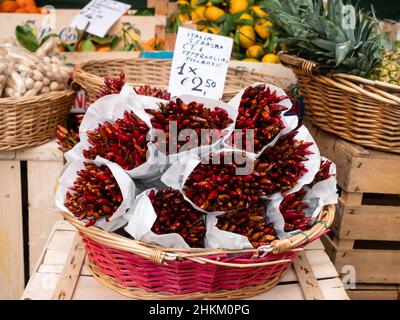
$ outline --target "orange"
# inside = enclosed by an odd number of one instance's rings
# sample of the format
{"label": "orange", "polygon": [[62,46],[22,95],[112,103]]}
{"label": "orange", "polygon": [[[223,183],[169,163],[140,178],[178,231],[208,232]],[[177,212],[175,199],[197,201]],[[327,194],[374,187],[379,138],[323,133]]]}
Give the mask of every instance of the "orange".
{"label": "orange", "polygon": [[157,37],[157,36],[153,38],[152,38],[147,41],[146,40],[146,44],[152,48],[154,50],[163,50],[163,49],[165,45],[165,41],[162,39]]}
{"label": "orange", "polygon": [[17,8],[14,12],[15,13],[27,13],[26,9],[22,7]]}
{"label": "orange", "polygon": [[109,46],[103,46],[105,47],[101,47],[96,50],[98,52],[107,52],[111,51],[111,47]]}
{"label": "orange", "polygon": [[144,52],[145,51],[154,51],[154,49],[150,44],[146,42],[143,42],[142,41],[141,46]]}
{"label": "orange", "polygon": [[262,62],[265,63],[276,63],[276,64],[280,63],[280,61],[277,55],[270,53],[271,54],[267,54],[262,58]]}
{"label": "orange", "polygon": [[255,32],[252,26],[246,25],[245,25],[239,28],[239,42],[241,47],[246,48],[246,49],[250,47],[254,44],[256,37]]}
{"label": "orange", "polygon": [[15,13],[28,13],[28,10],[27,12],[26,8],[21,7],[17,9],[16,8]]}
{"label": "orange", "polygon": [[19,7],[23,7],[34,6],[36,7],[36,4],[34,0],[16,0],[16,4],[17,3]]}
{"label": "orange", "polygon": [[207,8],[204,14],[205,18],[210,21],[216,21],[222,16],[225,14],[225,11],[220,8],[215,6],[212,6]]}
{"label": "orange", "polygon": [[28,13],[39,13],[39,9],[35,6],[26,6],[24,7]]}
{"label": "orange", "polygon": [[247,1],[245,0],[231,0],[230,3],[230,10],[229,10],[231,14],[234,14],[243,11],[247,9],[249,5]]}
{"label": "orange", "polygon": [[248,58],[253,58],[257,59],[263,57],[265,54],[265,49],[259,44],[255,44],[251,46],[246,50],[246,54]]}
{"label": "orange", "polygon": [[3,12],[10,12],[8,13],[14,12],[19,8],[18,4],[14,1],[6,0],[0,4],[0,11]]}

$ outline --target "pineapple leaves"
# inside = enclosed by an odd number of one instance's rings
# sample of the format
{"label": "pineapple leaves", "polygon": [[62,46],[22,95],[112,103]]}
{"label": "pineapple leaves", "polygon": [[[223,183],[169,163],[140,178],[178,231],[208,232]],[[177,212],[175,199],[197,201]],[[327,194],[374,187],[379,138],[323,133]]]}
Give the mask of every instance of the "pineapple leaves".
{"label": "pineapple leaves", "polygon": [[348,55],[351,49],[351,42],[350,40],[345,42],[336,44],[335,51],[336,62],[336,66],[338,66],[343,63],[343,62]]}
{"label": "pineapple leaves", "polygon": [[349,4],[344,5],[342,0],[264,0],[261,5],[269,15],[268,19],[273,23],[273,31],[277,33],[279,40],[287,44],[286,51],[304,58],[316,61],[336,71],[350,73],[356,75],[367,76],[374,72],[381,62],[383,50],[383,42],[379,32],[379,22],[373,14],[364,12]]}

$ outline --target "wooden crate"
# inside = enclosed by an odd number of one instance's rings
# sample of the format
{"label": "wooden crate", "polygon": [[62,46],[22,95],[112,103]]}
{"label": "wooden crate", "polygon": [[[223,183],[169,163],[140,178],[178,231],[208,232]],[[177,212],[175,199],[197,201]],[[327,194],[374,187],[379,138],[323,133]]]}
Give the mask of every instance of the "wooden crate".
{"label": "wooden crate", "polygon": [[355,269],[356,283],[400,284],[400,241],[381,241],[340,239],[331,234],[322,238],[324,244],[327,252],[334,264],[340,274],[346,274],[345,266],[353,266]]}
{"label": "wooden crate", "polygon": [[324,132],[311,125],[306,123],[318,145],[322,154],[336,163],[338,184],[341,190],[335,218],[330,236],[325,236],[322,240],[339,273],[345,265],[355,266],[357,283],[368,284],[400,284],[400,156],[395,154],[374,151],[340,139],[333,135]]}
{"label": "wooden crate", "polygon": [[[64,221],[58,221],[54,228],[45,247],[21,299],[37,300],[38,299],[75,300],[88,299],[92,300],[117,299],[128,299],[99,283],[91,274],[84,257],[85,252],[79,236],[71,225]],[[273,289],[251,299],[299,300],[310,299],[348,300],[348,297],[334,267],[326,254],[320,241],[318,240],[307,246],[299,259],[295,261],[294,267],[290,268],[280,283]]]}
{"label": "wooden crate", "polygon": [[347,294],[348,294],[351,300],[400,300],[400,285],[393,285],[371,284],[357,284],[356,289],[347,290]]}
{"label": "wooden crate", "polygon": [[14,299],[20,297],[25,285],[25,280],[29,279],[29,272],[34,269],[34,264],[39,257],[43,247],[52,229],[54,222],[61,219],[54,205],[54,189],[55,181],[63,166],[63,160],[62,153],[58,151],[55,141],[37,147],[16,151],[0,151],[0,300],[7,299]]}
{"label": "wooden crate", "polygon": [[308,123],[305,123],[316,141],[319,147],[321,154],[327,157],[336,163],[338,170],[337,179],[340,187],[349,193],[354,193],[351,197],[359,199],[363,193],[392,194],[400,194],[400,156],[396,154],[375,151],[343,140],[331,134],[327,133]]}

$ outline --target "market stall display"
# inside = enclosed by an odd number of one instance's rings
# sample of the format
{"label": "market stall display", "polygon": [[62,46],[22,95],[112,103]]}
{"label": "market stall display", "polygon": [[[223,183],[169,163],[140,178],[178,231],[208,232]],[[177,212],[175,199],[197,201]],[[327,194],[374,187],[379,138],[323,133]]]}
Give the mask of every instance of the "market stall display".
{"label": "market stall display", "polygon": [[[252,296],[273,287],[282,276],[298,253],[298,248],[326,233],[333,220],[335,197],[316,208],[318,201],[312,204],[314,214],[309,216],[302,231],[295,228],[285,236],[277,235],[275,222],[280,212],[269,210],[269,203],[299,190],[305,185],[330,177],[320,174],[320,160],[318,148],[304,127],[295,132],[290,122],[272,122],[269,129],[275,133],[271,136],[268,130],[259,132],[262,150],[257,159],[239,149],[221,149],[210,141],[202,141],[200,147],[171,154],[165,152],[151,137],[148,147],[156,146],[145,163],[151,162],[153,167],[144,167],[137,176],[138,168],[143,167],[143,161],[138,163],[138,167],[128,165],[130,156],[143,151],[144,140],[139,145],[140,131],[134,130],[135,136],[128,135],[131,121],[146,128],[152,138],[160,129],[166,135],[172,120],[177,121],[178,129],[215,129],[227,137],[233,129],[236,118],[223,108],[235,109],[256,97],[265,102],[263,111],[267,120],[277,116],[268,111],[278,104],[291,108],[290,101],[282,90],[271,85],[258,83],[246,88],[225,105],[221,101],[185,96],[163,100],[152,96],[152,90],[135,90],[127,84],[123,85],[124,75],[116,78],[107,78],[98,99],[88,108],[79,130],[80,142],[66,153],[67,165],[59,180],[55,202],[65,218],[77,228],[84,241],[92,272],[101,281],[130,297],[177,298],[218,298]],[[117,193],[109,196],[113,186],[123,190],[127,182],[115,181],[110,171],[103,164],[116,166],[130,175],[138,189],[138,194]],[[101,150],[101,157],[95,157],[95,167],[82,170],[85,157],[94,159],[91,154],[82,150],[88,136],[97,139],[95,150]],[[252,166],[253,171],[241,175],[240,169],[247,169],[239,162],[226,162],[238,153]],[[123,215],[115,201],[115,195],[123,203],[131,203]],[[90,131],[101,119],[110,119],[96,130],[104,130],[101,134]],[[120,153],[129,141],[133,141],[129,152],[124,155]],[[171,187],[163,191],[150,186],[154,183]],[[124,263],[115,263],[115,255],[124,256]],[[336,194],[336,186],[331,184],[330,191]],[[132,262],[141,264],[140,268],[133,267]],[[210,163],[217,158],[220,164]],[[231,122],[232,130],[225,129]],[[252,125],[257,128],[261,125],[256,122]],[[141,96],[138,92],[149,93]],[[159,167],[158,173],[152,169]],[[167,167],[163,162],[167,159]]]}
{"label": "market stall display", "polygon": [[[380,33],[379,22],[372,15],[358,11],[352,7],[350,20],[354,22],[353,28],[341,22],[346,20],[341,0],[330,0],[325,8],[317,1],[302,1],[291,7],[292,0],[277,1],[273,0],[264,4],[270,14],[270,18],[285,46],[287,54],[279,55],[282,63],[292,68],[298,79],[298,83],[306,105],[309,117],[314,124],[329,132],[334,133],[343,138],[368,147],[391,152],[400,152],[400,133],[398,128],[400,99],[398,49],[393,48],[386,49],[385,40]],[[301,2],[303,10],[298,9]]]}
{"label": "market stall display", "polygon": [[[0,230],[0,263],[0,299],[19,298],[30,276],[23,298],[80,299],[94,289],[94,298],[175,299],[225,299],[264,298],[347,299],[343,286],[352,299],[397,299],[399,294],[399,243],[400,64],[399,24],[394,21],[379,21],[374,11],[362,10],[359,5],[339,0],[207,0],[147,1],[148,8],[132,11],[117,1],[91,5],[98,14],[92,17],[87,11],[45,7],[40,0],[0,0],[0,177]],[[59,220],[37,264],[33,267],[54,223]],[[53,278],[50,291],[43,282]]]}

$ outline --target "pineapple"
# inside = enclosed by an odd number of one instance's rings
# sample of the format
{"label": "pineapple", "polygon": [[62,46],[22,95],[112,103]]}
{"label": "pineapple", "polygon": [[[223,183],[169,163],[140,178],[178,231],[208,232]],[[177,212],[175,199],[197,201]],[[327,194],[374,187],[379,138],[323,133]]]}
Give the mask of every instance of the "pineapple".
{"label": "pineapple", "polygon": [[327,0],[325,4],[323,0],[264,0],[263,7],[269,14],[269,18],[277,32],[288,53],[294,54],[303,58],[316,61],[334,71],[347,73],[364,77],[369,77],[380,65],[384,48],[379,27],[379,21],[370,14],[361,11],[350,5],[344,6],[341,0]]}
{"label": "pineapple", "polygon": [[400,48],[398,48],[393,50],[387,51],[384,53],[382,61],[380,66],[378,70],[372,74],[371,79],[376,80],[382,81],[388,83],[400,86]]}

